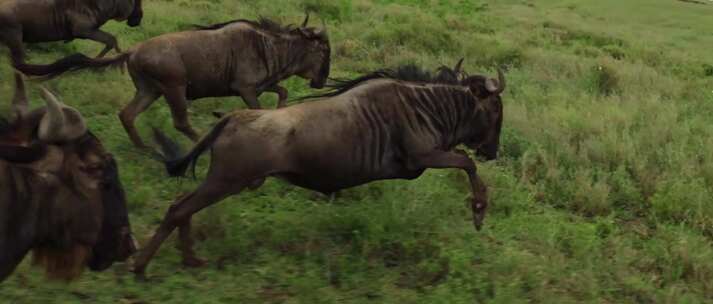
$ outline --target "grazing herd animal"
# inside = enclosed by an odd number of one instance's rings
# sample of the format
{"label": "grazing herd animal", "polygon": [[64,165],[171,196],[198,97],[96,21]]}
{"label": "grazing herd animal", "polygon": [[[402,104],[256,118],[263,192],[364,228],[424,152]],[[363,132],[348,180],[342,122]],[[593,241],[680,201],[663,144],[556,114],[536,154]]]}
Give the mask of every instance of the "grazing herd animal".
{"label": "grazing herd animal", "polygon": [[[138,26],[143,15],[141,0],[8,0],[0,3],[0,41],[8,46],[16,76],[11,118],[0,122],[0,281],[8,277],[28,252],[33,251],[34,263],[45,266],[49,278],[74,279],[87,267],[98,272],[133,255],[138,250],[132,236],[124,192],[113,157],[90,131],[79,111],[62,103],[50,91],[40,88],[47,106],[29,111],[22,74],[48,79],[74,70],[127,66],[137,92],[132,100],[118,115],[134,146],[148,148],[135,129],[134,119],[162,95],[170,106],[175,128],[197,143],[184,155],[176,143],[156,128],[153,135],[170,176],[183,176],[205,151],[212,151],[207,177],[196,190],[180,197],[169,209],[152,238],[135,256],[132,272],[143,277],[148,264],[166,238],[178,227],[178,240],[184,266],[199,266],[205,263],[194,253],[190,217],[204,208],[245,190],[259,188],[269,176],[283,179],[294,185],[328,194],[381,179],[415,179],[429,168],[456,168],[465,171],[471,184],[473,224],[480,231],[488,208],[487,189],[477,173],[475,162],[458,145],[466,146],[487,161],[497,158],[503,115],[502,95],[507,84],[501,69],[496,78],[462,72],[462,58],[453,69],[445,66],[432,73],[414,65],[378,70],[350,80],[334,79],[328,84],[332,48],[325,28],[308,27],[309,14],[299,26],[284,26],[265,18],[254,21],[240,19],[154,37],[122,53],[114,37],[98,29],[108,19],[127,20],[130,26]],[[46,65],[25,63],[22,42],[67,40],[82,38],[100,41],[106,45],[95,59],[76,53]],[[221,96],[241,96],[249,108],[226,114],[201,138],[188,121],[189,100]],[[298,99],[304,102],[287,107],[288,91],[278,83],[294,75],[309,80],[312,88],[330,87],[328,91]],[[261,109],[258,98],[264,92],[278,93],[278,109]],[[120,54],[101,59],[112,48]]]}

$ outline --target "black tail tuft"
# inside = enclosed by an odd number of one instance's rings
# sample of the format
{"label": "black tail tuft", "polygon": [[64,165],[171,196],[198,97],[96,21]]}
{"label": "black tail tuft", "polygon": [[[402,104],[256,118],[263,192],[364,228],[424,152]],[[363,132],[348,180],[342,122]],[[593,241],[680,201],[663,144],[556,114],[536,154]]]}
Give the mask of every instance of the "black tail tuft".
{"label": "black tail tuft", "polygon": [[46,80],[54,78],[64,73],[88,68],[95,69],[113,68],[122,66],[127,61],[131,54],[129,53],[122,53],[114,57],[92,59],[80,53],[76,53],[58,60],[53,63],[46,65],[19,63],[14,63],[14,68],[26,75],[31,76],[35,76],[35,79],[42,80]]}
{"label": "black tail tuft", "polygon": [[179,145],[159,130],[155,128],[153,130],[155,140],[161,148],[163,156],[163,161],[170,176],[183,177],[190,165],[192,167],[193,175],[195,177],[195,167],[198,157],[209,148],[210,148],[221,132],[230,120],[229,118],[223,118],[214,126],[212,130],[197,143],[190,152],[183,156]]}
{"label": "black tail tuft", "polygon": [[154,139],[161,149],[161,161],[164,162],[167,171],[170,176],[184,176],[189,163],[181,158],[183,154],[182,150],[179,144],[171,139],[159,129],[152,126]]}

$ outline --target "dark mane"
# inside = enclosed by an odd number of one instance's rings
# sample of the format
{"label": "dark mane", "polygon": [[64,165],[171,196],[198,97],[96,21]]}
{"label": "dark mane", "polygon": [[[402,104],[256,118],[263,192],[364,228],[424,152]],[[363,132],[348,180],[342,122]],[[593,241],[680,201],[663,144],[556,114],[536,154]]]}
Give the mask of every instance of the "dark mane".
{"label": "dark mane", "polygon": [[197,30],[213,30],[220,29],[226,26],[236,23],[246,23],[263,30],[272,32],[276,33],[287,34],[291,32],[296,28],[293,24],[289,24],[284,26],[277,22],[270,19],[266,17],[258,17],[260,18],[256,21],[244,19],[237,19],[221,23],[206,26],[200,25],[192,25]]}
{"label": "dark mane", "polygon": [[313,98],[330,97],[339,95],[367,81],[374,79],[392,79],[411,82],[438,84],[460,85],[459,75],[451,69],[445,66],[438,68],[435,74],[416,65],[412,64],[406,64],[393,69],[380,69],[358,77],[353,79],[330,79],[332,82],[326,85],[330,90],[324,93],[306,96],[298,99],[301,100]]}

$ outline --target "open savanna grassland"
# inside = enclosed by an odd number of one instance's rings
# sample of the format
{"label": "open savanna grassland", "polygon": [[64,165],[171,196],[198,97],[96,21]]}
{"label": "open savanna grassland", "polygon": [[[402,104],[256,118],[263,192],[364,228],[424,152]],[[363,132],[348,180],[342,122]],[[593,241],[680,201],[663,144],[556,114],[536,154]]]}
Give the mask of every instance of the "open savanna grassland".
{"label": "open savanna grassland", "polygon": [[[347,77],[378,68],[413,62],[432,68],[464,58],[467,72],[494,74],[496,65],[507,67],[508,88],[504,96],[505,117],[500,160],[479,165],[479,171],[490,188],[491,208],[483,231],[475,233],[465,201],[469,194],[465,174],[456,170],[431,170],[417,180],[379,182],[347,190],[332,202],[278,180],[269,180],[262,188],[226,200],[195,216],[196,251],[211,263],[203,269],[184,269],[170,240],[148,269],[149,282],[137,282],[122,263],[103,273],[88,273],[74,284],[48,282],[26,261],[0,288],[1,303],[635,303],[713,303],[713,55],[713,5],[700,5],[671,0],[494,0],[366,0],[344,1],[316,0],[154,0],[146,1],[143,26],[132,29],[114,22],[105,26],[126,48],[152,36],[190,28],[190,24],[207,24],[262,15],[293,23],[301,21],[305,10],[313,11],[313,24],[324,18],[330,30],[333,53],[333,76]],[[75,73],[47,83],[86,115],[91,126],[118,159],[129,202],[132,224],[140,244],[147,241],[174,197],[197,186],[198,180],[166,178],[161,164],[131,146],[115,114],[133,97],[133,87],[128,76],[117,71]],[[209,113],[245,107],[239,97],[195,101],[190,118],[199,129],[206,132],[215,121]],[[76,51],[95,55],[101,47],[91,41],[35,45],[30,48],[32,62],[45,62]],[[172,127],[168,108],[162,99],[137,120],[145,137],[155,125],[189,145]],[[5,114],[12,91],[11,72],[5,60],[0,66],[0,97]],[[293,97],[310,93],[304,80],[292,79],[285,82]],[[276,97],[265,93],[261,102],[274,107]],[[199,164],[199,176],[205,172],[206,156]],[[33,87],[34,104],[40,101]]]}

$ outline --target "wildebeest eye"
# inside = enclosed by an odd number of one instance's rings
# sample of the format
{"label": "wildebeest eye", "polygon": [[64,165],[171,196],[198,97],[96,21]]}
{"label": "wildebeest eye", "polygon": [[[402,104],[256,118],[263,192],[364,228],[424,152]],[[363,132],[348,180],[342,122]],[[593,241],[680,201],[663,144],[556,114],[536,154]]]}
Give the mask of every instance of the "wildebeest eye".
{"label": "wildebeest eye", "polygon": [[103,168],[102,164],[94,163],[96,164],[89,164],[84,166],[80,166],[80,170],[87,174],[88,175],[99,178],[103,176]]}

